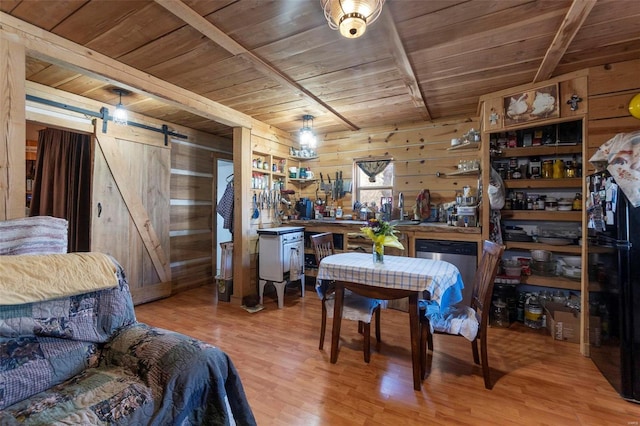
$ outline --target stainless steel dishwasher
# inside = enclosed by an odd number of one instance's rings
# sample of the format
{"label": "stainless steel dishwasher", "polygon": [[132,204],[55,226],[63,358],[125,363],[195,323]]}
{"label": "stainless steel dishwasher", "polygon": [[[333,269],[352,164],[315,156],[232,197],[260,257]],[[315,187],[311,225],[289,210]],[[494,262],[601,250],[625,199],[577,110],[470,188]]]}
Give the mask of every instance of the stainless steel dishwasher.
{"label": "stainless steel dishwasher", "polygon": [[416,257],[446,261],[456,266],[460,271],[464,284],[463,299],[463,303],[470,304],[472,293],[472,288],[474,276],[477,269],[477,243],[473,242],[449,241],[439,240],[417,239],[415,249]]}

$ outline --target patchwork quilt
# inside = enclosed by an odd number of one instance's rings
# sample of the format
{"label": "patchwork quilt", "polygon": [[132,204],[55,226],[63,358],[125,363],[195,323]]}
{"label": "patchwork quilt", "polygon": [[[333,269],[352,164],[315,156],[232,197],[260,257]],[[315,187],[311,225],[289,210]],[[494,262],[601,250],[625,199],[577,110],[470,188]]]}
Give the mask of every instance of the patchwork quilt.
{"label": "patchwork quilt", "polygon": [[0,306],[0,425],[86,424],[95,425],[222,425],[230,424],[253,425],[255,421],[236,369],[226,354],[218,348],[184,335],[137,322],[126,278],[121,267],[117,265],[118,285],[114,288],[34,303]]}

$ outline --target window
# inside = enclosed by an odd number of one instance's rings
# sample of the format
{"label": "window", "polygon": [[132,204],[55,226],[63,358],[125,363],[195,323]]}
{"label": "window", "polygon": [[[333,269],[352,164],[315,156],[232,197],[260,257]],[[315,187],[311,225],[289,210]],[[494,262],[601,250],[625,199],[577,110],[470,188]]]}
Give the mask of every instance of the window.
{"label": "window", "polygon": [[356,189],[355,194],[355,200],[371,205],[374,203],[379,208],[383,203],[384,198],[392,199],[393,195],[392,191],[394,175],[394,166],[393,162],[389,162],[386,166],[383,171],[375,175],[375,181],[371,182],[369,177],[358,165],[359,161],[356,161],[354,169],[355,182],[354,183]]}

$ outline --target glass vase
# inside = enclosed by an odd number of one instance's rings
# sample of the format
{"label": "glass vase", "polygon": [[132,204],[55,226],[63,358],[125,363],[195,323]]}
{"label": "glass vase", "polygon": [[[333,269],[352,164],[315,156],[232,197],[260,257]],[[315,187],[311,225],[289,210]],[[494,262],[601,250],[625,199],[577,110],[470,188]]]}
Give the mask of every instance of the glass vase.
{"label": "glass vase", "polygon": [[374,243],[372,252],[373,256],[373,262],[376,263],[383,263],[384,261],[384,245],[381,243]]}

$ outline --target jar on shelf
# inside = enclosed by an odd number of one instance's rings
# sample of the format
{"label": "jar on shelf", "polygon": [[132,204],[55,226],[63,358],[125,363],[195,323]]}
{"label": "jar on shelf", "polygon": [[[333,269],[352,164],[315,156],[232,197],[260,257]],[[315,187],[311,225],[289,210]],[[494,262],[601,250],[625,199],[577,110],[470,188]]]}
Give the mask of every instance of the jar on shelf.
{"label": "jar on shelf", "polygon": [[491,325],[497,327],[501,327],[508,328],[510,324],[509,319],[509,312],[508,314],[507,304],[500,299],[493,302],[492,319]]}
{"label": "jar on shelf", "polygon": [[525,325],[531,328],[538,329],[542,327],[543,323],[543,310],[536,295],[530,295],[527,299],[525,303],[524,320]]}
{"label": "jar on shelf", "polygon": [[553,161],[551,160],[544,160],[542,166],[542,178],[549,179],[549,178],[553,178]]}
{"label": "jar on shelf", "polygon": [[553,164],[553,178],[556,179],[560,179],[565,177],[565,168],[564,161],[561,159],[556,159]]}

